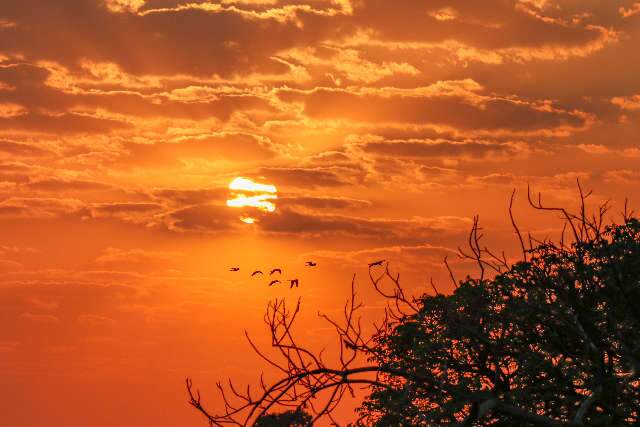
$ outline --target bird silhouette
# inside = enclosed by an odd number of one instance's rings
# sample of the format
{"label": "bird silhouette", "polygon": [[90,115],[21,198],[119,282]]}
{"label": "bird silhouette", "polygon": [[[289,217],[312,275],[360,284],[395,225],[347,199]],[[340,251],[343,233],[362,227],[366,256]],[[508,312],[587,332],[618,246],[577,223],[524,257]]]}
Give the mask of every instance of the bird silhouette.
{"label": "bird silhouette", "polygon": [[314,267],[318,264],[316,262],[312,261],[308,261],[304,264],[307,266]]}
{"label": "bird silhouette", "polygon": [[251,277],[253,277],[259,274],[263,274],[263,272],[259,270],[254,271],[251,275]]}
{"label": "bird silhouette", "polygon": [[384,258],[383,260],[376,261],[371,263],[369,263],[369,267],[380,266],[385,262]]}
{"label": "bird silhouette", "polygon": [[296,288],[299,287],[299,280],[297,279],[291,279],[289,280],[290,284],[290,288],[293,288],[295,286]]}
{"label": "bird silhouette", "polygon": [[240,270],[240,268],[238,267],[231,267],[229,270],[229,271],[234,272],[236,272]]}
{"label": "bird silhouette", "polygon": [[346,347],[354,351],[358,349],[358,347],[352,343],[345,339],[343,339],[343,342]]}
{"label": "bird silhouette", "polygon": [[279,268],[275,268],[270,271],[270,275],[274,275],[272,274],[277,273],[282,274],[282,270]]}
{"label": "bird silhouette", "polygon": [[281,282],[280,280],[272,280],[269,284],[269,286],[271,286],[278,283],[282,283]]}

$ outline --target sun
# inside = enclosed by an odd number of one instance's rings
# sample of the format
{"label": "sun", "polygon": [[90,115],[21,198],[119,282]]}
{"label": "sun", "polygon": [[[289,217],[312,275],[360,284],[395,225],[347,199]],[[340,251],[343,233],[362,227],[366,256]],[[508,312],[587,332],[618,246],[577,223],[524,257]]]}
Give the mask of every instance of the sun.
{"label": "sun", "polygon": [[[275,200],[277,199],[277,189],[274,185],[258,183],[250,179],[243,177],[236,177],[229,185],[231,197],[226,203],[228,207],[235,208],[244,208],[246,213],[247,209],[265,213],[270,213],[276,210]],[[252,224],[258,221],[250,215],[244,214],[240,219],[243,223]]]}

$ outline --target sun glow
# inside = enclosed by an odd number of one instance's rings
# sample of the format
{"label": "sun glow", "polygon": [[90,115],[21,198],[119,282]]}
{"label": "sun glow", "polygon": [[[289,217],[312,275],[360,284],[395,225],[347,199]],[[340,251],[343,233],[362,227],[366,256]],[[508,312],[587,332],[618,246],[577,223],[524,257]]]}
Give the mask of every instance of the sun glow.
{"label": "sun glow", "polygon": [[271,212],[275,211],[275,204],[268,200],[277,198],[277,196],[271,195],[264,195],[248,196],[242,195],[238,195],[233,199],[227,200],[227,206],[240,208],[247,207],[253,207],[266,212]]}
{"label": "sun glow", "polygon": [[233,180],[229,185],[229,190],[269,193],[275,194],[277,191],[276,187],[273,185],[256,183],[248,178],[238,177]]}
{"label": "sun glow", "polygon": [[[247,178],[239,177],[233,180],[229,185],[231,192],[231,198],[226,202],[228,207],[239,208],[254,208],[263,212],[274,212],[276,208],[274,201],[277,199],[277,188],[273,185],[257,183]],[[246,215],[241,217],[241,221],[250,224],[254,223],[256,219]]]}

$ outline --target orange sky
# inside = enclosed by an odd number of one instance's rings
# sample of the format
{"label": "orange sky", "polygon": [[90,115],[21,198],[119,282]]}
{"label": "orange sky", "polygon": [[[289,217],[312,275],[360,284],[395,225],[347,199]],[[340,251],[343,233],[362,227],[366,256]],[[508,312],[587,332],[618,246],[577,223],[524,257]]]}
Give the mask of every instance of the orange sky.
{"label": "orange sky", "polygon": [[[559,222],[526,209],[523,192],[530,183],[550,204],[575,205],[577,179],[594,191],[593,201],[612,199],[618,212],[625,195],[637,203],[640,192],[640,1],[586,0],[211,0],[2,0],[0,8],[0,424],[11,426],[200,426],[204,420],[187,407],[183,379],[192,376],[215,408],[215,381],[230,376],[250,382],[264,366],[244,342],[243,329],[264,341],[262,314],[267,301],[277,295],[303,299],[302,339],[318,347],[327,340],[326,325],[314,319],[318,310],[336,314],[347,295],[353,272],[371,309],[379,304],[361,273],[367,261],[390,258],[409,288],[420,291],[430,275],[449,290],[441,258],[463,245],[474,214],[480,214],[488,243],[518,255],[506,211],[512,188],[520,190],[515,211],[524,229],[543,237],[558,232]],[[228,183],[240,175],[278,188],[274,213],[227,207]],[[286,277],[300,277],[300,289],[275,289],[248,277],[250,270],[282,265]],[[453,261],[459,275],[469,272],[467,264]],[[314,269],[303,267],[307,258],[319,261]],[[258,220],[251,225],[240,221],[242,215]]]}

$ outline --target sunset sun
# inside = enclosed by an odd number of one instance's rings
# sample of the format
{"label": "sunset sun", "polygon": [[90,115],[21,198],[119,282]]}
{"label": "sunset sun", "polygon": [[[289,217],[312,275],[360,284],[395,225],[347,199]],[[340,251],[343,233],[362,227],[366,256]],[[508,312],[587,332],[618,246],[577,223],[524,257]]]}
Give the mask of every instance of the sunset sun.
{"label": "sunset sun", "polygon": [[276,210],[275,200],[277,199],[277,190],[275,186],[267,184],[257,183],[250,179],[242,177],[237,177],[229,184],[230,196],[231,198],[226,201],[227,206],[233,208],[241,208],[247,213],[239,218],[243,223],[251,224],[255,223],[257,219],[250,215],[251,209],[257,213],[270,213]]}

